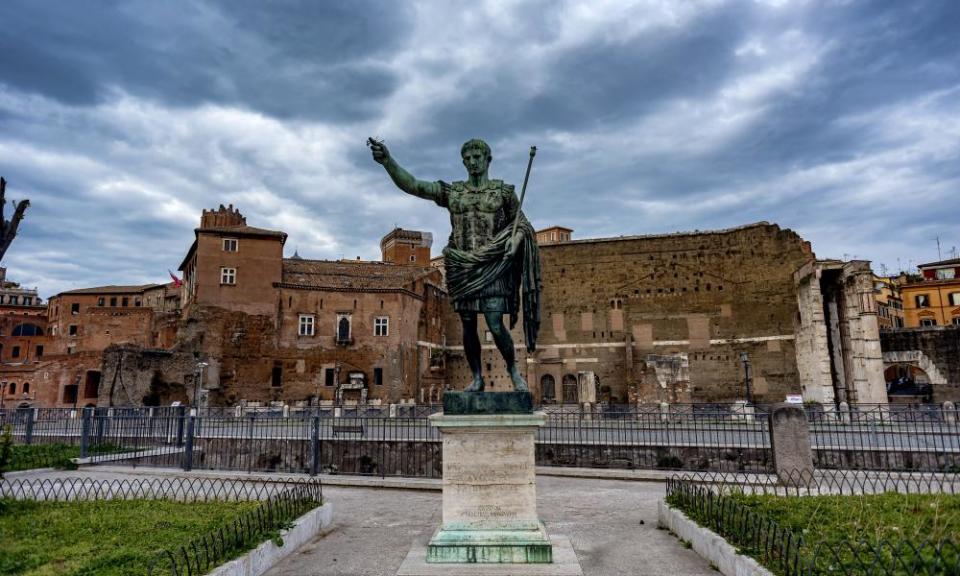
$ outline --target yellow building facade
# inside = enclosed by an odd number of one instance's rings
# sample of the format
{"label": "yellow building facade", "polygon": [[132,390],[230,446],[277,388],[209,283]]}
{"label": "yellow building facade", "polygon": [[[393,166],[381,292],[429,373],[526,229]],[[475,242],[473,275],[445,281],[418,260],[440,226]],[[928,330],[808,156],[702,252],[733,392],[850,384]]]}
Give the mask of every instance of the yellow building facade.
{"label": "yellow building facade", "polygon": [[903,304],[898,279],[874,275],[874,292],[877,308],[878,327],[882,330],[887,330],[905,327]]}
{"label": "yellow building facade", "polygon": [[901,285],[900,290],[903,303],[904,324],[908,327],[926,327],[960,325],[960,259],[952,259],[918,266],[922,279]]}

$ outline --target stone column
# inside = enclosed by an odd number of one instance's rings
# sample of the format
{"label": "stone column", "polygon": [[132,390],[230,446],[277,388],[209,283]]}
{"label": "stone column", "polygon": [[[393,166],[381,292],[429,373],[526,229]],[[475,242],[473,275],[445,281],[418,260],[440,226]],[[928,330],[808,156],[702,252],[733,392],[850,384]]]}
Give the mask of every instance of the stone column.
{"label": "stone column", "polygon": [[802,407],[792,404],[777,404],[772,408],[769,418],[770,437],[775,471],[780,481],[794,485],[807,485],[812,481],[814,469],[809,429],[806,415]]}
{"label": "stone column", "polygon": [[441,430],[443,455],[443,524],[428,543],[427,563],[552,563],[552,546],[543,524],[537,516],[536,507],[534,436],[537,428],[545,423],[547,417],[541,412],[522,414],[472,414],[450,415],[443,413],[431,415],[430,422]]}

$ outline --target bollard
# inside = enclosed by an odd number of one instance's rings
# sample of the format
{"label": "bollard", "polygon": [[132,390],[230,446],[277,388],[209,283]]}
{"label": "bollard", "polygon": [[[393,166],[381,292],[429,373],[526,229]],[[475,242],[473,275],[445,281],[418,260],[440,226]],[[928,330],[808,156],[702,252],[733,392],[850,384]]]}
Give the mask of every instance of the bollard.
{"label": "bollard", "polygon": [[661,421],[665,422],[669,421],[670,410],[668,402],[661,402],[659,406],[660,406],[660,417]]}
{"label": "bollard", "polygon": [[802,406],[782,403],[774,406],[769,414],[769,428],[771,449],[775,472],[781,482],[793,486],[808,486],[813,479],[814,468],[808,421]]}
{"label": "bollard", "polygon": [[845,424],[849,424],[851,419],[850,406],[846,401],[842,401],[844,402],[840,402],[838,406],[839,418],[840,423]]}
{"label": "bollard", "polygon": [[953,401],[945,401],[942,408],[944,419],[947,423],[956,424],[958,419],[957,408]]}

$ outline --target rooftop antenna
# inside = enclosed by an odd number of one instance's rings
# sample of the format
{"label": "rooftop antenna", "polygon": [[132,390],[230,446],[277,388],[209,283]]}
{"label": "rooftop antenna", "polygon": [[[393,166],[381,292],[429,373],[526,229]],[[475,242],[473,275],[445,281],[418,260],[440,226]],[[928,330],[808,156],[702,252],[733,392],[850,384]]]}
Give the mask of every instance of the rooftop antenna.
{"label": "rooftop antenna", "polygon": [[938,234],[936,237],[937,248],[938,252],[938,260],[942,260],[941,247],[940,238]]}
{"label": "rooftop antenna", "polygon": [[886,277],[888,273],[888,269],[885,263],[881,263],[880,266],[881,272],[882,277]]}

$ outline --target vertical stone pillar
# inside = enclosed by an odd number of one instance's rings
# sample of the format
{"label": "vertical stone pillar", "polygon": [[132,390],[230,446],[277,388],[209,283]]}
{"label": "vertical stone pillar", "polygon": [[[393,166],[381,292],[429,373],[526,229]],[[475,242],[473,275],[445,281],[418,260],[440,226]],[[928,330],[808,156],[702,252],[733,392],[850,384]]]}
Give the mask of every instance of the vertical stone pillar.
{"label": "vertical stone pillar", "polygon": [[806,415],[802,407],[794,404],[777,404],[772,408],[769,418],[770,439],[775,471],[781,482],[792,484],[808,485],[812,479],[814,468],[809,429]]}
{"label": "vertical stone pillar", "polygon": [[433,414],[428,419],[441,431],[443,448],[442,525],[429,542],[426,561],[430,563],[552,563],[552,544],[536,511],[536,501],[534,437],[537,428],[546,422],[545,414],[538,412],[522,414]]}

